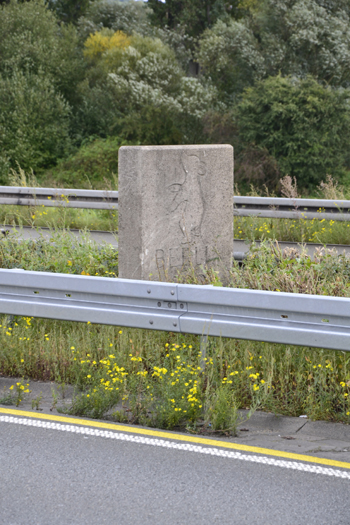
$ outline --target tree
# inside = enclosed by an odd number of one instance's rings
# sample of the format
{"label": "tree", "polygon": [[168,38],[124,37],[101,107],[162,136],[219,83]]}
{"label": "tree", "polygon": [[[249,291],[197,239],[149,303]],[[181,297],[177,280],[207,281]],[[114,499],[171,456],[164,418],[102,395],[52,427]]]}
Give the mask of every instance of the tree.
{"label": "tree", "polygon": [[158,0],[148,0],[148,4],[152,9],[151,20],[161,27],[165,26],[173,30],[178,26],[182,26],[190,37],[198,37],[205,29],[213,26],[217,20],[229,18],[237,13],[239,1],[237,0],[228,1],[224,0],[165,0],[165,3]]}
{"label": "tree", "polygon": [[70,109],[63,96],[57,93],[51,78],[39,71],[37,74],[19,71],[13,71],[11,78],[0,76],[0,183],[6,183],[6,178],[10,168],[16,168],[18,163],[25,170],[33,169],[38,170],[52,166],[57,160],[68,152],[70,147],[69,128]]}
{"label": "tree", "polygon": [[90,5],[92,0],[79,0],[78,2],[74,0],[47,0],[47,4],[50,9],[55,13],[59,20],[66,23],[71,23],[76,24],[79,18],[84,16]]}
{"label": "tree", "polygon": [[159,39],[134,34],[130,37],[121,31],[115,32],[105,29],[90,36],[85,43],[85,55],[90,65],[88,76],[90,84],[84,83],[84,99],[87,107],[98,109],[101,125],[94,124],[98,130],[108,123],[105,134],[115,134],[127,139],[149,144],[156,143],[161,144],[187,142],[193,140],[200,135],[202,117],[208,108],[216,104],[216,91],[208,85],[202,84],[198,79],[186,77],[177,60],[173,51]]}
{"label": "tree", "polygon": [[337,178],[343,176],[350,135],[350,113],[349,103],[350,95],[349,91],[335,90],[321,85],[311,77],[300,80],[290,77],[276,76],[257,82],[255,86],[246,89],[236,110],[236,118],[242,148],[258,147],[274,157],[278,162],[282,175],[288,174],[292,177],[296,177],[300,187],[307,188],[315,186],[329,174]]}
{"label": "tree", "polygon": [[183,68],[187,69],[189,61],[192,57],[193,40],[185,31],[184,27],[177,27],[170,30],[167,26],[154,26],[151,22],[150,15],[152,11],[146,2],[130,0],[124,1],[118,1],[100,0],[97,2],[92,2],[85,16],[81,17],[78,22],[78,27],[79,33],[84,41],[92,34],[105,29],[112,29],[114,32],[121,31],[129,35],[136,33],[142,36],[148,36],[154,38],[158,38],[165,44],[169,45],[174,51]]}
{"label": "tree", "polygon": [[13,71],[36,73],[40,70],[44,74],[49,75],[57,88],[71,104],[76,104],[77,84],[83,79],[84,67],[82,51],[79,47],[78,37],[76,29],[72,26],[59,25],[55,16],[46,6],[44,0],[33,0],[21,3],[15,0],[11,0],[9,4],[0,7],[0,74],[10,77]]}
{"label": "tree", "polygon": [[205,77],[210,78],[218,89],[222,99],[227,102],[234,102],[237,95],[247,86],[253,84],[255,80],[263,77],[265,73],[265,68],[264,59],[260,52],[259,43],[250,29],[241,21],[231,20],[227,23],[218,20],[213,29],[205,31],[200,41],[199,49],[197,55],[197,60],[202,68],[202,73]]}
{"label": "tree", "polygon": [[218,20],[212,28],[206,29],[200,38],[197,57],[203,75],[212,80],[219,90],[223,100],[233,102],[244,88],[254,84],[256,80],[280,74],[285,76],[292,75],[302,79],[311,75],[319,81],[337,87],[350,87],[350,3],[346,0],[333,1],[329,0],[241,0],[248,13],[242,20]]}
{"label": "tree", "polygon": [[130,36],[134,32],[143,35],[152,35],[153,30],[148,17],[150,10],[143,1],[120,1],[116,0],[112,2],[107,0],[98,0],[90,3],[89,7],[84,15],[79,19],[78,23],[79,31],[85,40],[90,35],[104,28],[116,31],[122,31]]}
{"label": "tree", "polygon": [[267,75],[274,75],[280,72],[285,75],[296,75],[302,78],[310,74],[319,80],[337,86],[348,86],[350,81],[350,3],[346,0],[277,0],[264,0],[259,10],[254,12],[251,26],[261,43],[261,51],[265,59]]}

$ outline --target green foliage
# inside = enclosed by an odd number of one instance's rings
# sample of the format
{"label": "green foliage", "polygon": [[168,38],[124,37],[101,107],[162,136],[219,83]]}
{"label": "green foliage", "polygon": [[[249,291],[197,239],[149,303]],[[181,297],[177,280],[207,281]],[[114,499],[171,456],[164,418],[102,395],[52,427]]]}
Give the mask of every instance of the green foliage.
{"label": "green foliage", "polygon": [[13,385],[8,389],[13,392],[13,396],[14,404],[18,407],[23,400],[25,396],[25,394],[30,393],[29,387],[29,383],[25,384],[23,380],[21,381],[16,383],[16,385]]}
{"label": "green foliage", "polygon": [[347,87],[350,82],[350,10],[348,2],[325,2],[321,0],[265,0],[258,2],[246,0],[239,5],[248,12],[240,21],[226,19],[217,21],[215,25],[202,33],[197,54],[197,59],[201,66],[203,75],[211,78],[220,91],[224,100],[236,101],[234,95],[263,77],[280,75],[292,75],[302,79],[311,74],[319,81],[324,81],[331,85]]}
{"label": "green foliage", "polygon": [[77,392],[71,405],[69,408],[63,407],[58,407],[58,412],[72,415],[89,417],[95,419],[103,419],[103,418],[109,410],[116,406],[119,400],[120,396],[119,392],[114,390],[112,392],[98,384],[96,388],[88,390],[88,393],[83,393]]}
{"label": "green foliage", "polygon": [[63,231],[52,231],[51,242],[46,242],[42,236],[36,241],[28,240],[18,243],[18,233],[10,235],[1,241],[0,248],[0,268],[18,268],[35,271],[103,276],[115,277],[117,273],[118,263],[117,255],[112,245],[99,245],[90,239],[88,233],[79,240]]}
{"label": "green foliage", "polygon": [[74,26],[59,26],[54,15],[45,5],[44,0],[32,0],[28,2],[19,2],[12,0],[9,4],[0,7],[0,72],[4,75],[11,77],[13,71],[19,70],[38,74],[39,70],[44,76],[50,76],[51,80],[55,86],[65,97],[71,103],[76,102],[76,87],[83,77],[83,59],[81,51],[78,46],[78,36]]}
{"label": "green foliage", "polygon": [[91,0],[79,0],[79,2],[72,0],[47,0],[47,5],[56,15],[62,22],[69,23],[77,23],[78,19],[83,16],[87,11],[91,3]]}
{"label": "green foliage", "polygon": [[141,1],[120,1],[116,0],[112,2],[107,0],[100,0],[95,2],[91,2],[86,14],[79,19],[78,24],[79,32],[84,41],[90,35],[104,28],[110,29],[114,31],[122,31],[130,35],[135,32],[142,35],[153,35],[153,29],[148,19],[149,9],[145,3]]}
{"label": "green foliage", "polygon": [[[234,221],[234,238],[243,240],[248,239],[252,241],[259,240],[275,240],[279,242],[294,242],[303,244],[307,242],[316,243],[323,245],[341,244],[346,245],[350,245],[350,223],[343,221],[326,220],[321,218],[312,220],[302,219],[265,219],[257,217],[236,217]],[[331,194],[326,196],[323,192],[320,198],[327,198],[331,200],[338,200]],[[339,195],[340,200],[346,200],[343,195]],[[321,207],[317,212],[322,213],[323,209]],[[296,257],[300,255],[299,250],[297,250]],[[316,249],[320,252],[320,247]]]}
{"label": "green foliage", "polygon": [[[104,134],[112,133],[125,139],[144,144],[177,144],[183,142],[193,142],[201,136],[201,118],[209,107],[216,104],[216,90],[209,85],[204,85],[197,79],[186,77],[180,66],[172,49],[157,38],[144,37],[135,34],[129,39],[120,39],[122,34],[104,31],[89,37],[85,45],[91,68],[89,74],[90,82],[82,87],[85,107],[91,107],[92,120],[100,115],[100,121],[95,123],[95,129],[104,129]],[[84,111],[83,120],[91,112]],[[92,129],[91,124],[87,123],[86,128]]]}
{"label": "green foliage", "polygon": [[19,2],[12,0],[9,4],[1,6],[0,27],[0,32],[1,36],[0,43],[0,66],[2,71],[21,68],[37,72],[40,68],[46,70],[51,68],[51,63],[53,56],[53,48],[56,52],[56,42],[59,32],[54,15],[45,7],[44,1],[40,0],[33,0],[29,2]]}
{"label": "green foliage", "polygon": [[[32,169],[39,178],[65,185],[100,186],[103,178],[116,171],[116,167],[109,168],[114,143],[117,150],[122,141],[137,144],[230,143],[235,146],[237,180],[247,188],[250,184],[276,191],[279,178],[286,174],[297,177],[301,188],[310,190],[328,174],[341,178],[350,162],[348,150],[348,114],[347,91],[350,81],[350,9],[348,0],[235,0],[229,3],[224,0],[111,1],[31,0],[27,2],[11,0],[0,3],[0,181],[5,184],[10,168]],[[67,160],[42,177],[42,172],[52,168],[62,158]],[[97,138],[104,139],[90,148],[89,144]],[[71,154],[83,144],[82,152]]]}
{"label": "green foliage", "polygon": [[[176,89],[180,79],[183,74],[177,62],[173,51],[165,44],[161,40],[156,38],[146,37],[136,34],[131,37],[122,39],[123,33],[119,31],[115,33],[105,30],[90,36],[85,43],[86,54],[96,61],[98,65],[104,69],[109,73],[115,73],[127,78],[133,73],[136,80],[143,80],[155,87],[162,87],[169,93]],[[105,50],[98,51],[103,42],[105,46]],[[89,51],[95,47],[95,53]]]}
{"label": "green foliage", "polygon": [[178,120],[178,112],[168,110],[164,112],[164,108],[151,105],[143,105],[138,109],[131,107],[129,112],[128,112],[118,120],[118,127],[120,135],[131,143],[138,143],[146,145],[152,145],[156,144],[161,145],[176,145],[184,142],[180,127]]}
{"label": "green foliage", "polygon": [[281,292],[346,297],[350,297],[350,266],[348,258],[344,255],[338,255],[335,251],[320,249],[316,250],[313,260],[304,250],[297,250],[293,248],[280,248],[278,244],[266,241],[259,246],[253,244],[242,269],[236,261],[231,274],[231,287],[238,288],[268,290]]}
{"label": "green foliage", "polygon": [[264,60],[260,53],[258,40],[244,22],[232,20],[226,23],[220,20],[211,30],[205,31],[200,39],[197,60],[203,70],[204,75],[211,78],[214,84],[219,90],[221,97],[225,100],[233,102],[237,93],[241,92],[244,88],[263,76],[265,72]]}
{"label": "green foliage", "polygon": [[[262,190],[268,193],[271,192],[276,193],[280,186],[281,174],[281,170],[278,161],[266,148],[260,147],[253,144],[245,144],[243,148],[236,148],[235,169],[235,184],[239,186],[242,194],[248,194],[252,188]],[[238,138],[236,138],[238,144]]]}
{"label": "green foliage", "polygon": [[[14,405],[18,407],[25,397],[25,395],[31,392],[28,387],[29,387],[29,383],[26,383],[22,380],[13,385],[9,387],[8,392],[4,389],[4,397],[0,397],[0,404],[5,405]],[[7,333],[11,333],[8,329]]]}
{"label": "green foliage", "polygon": [[57,158],[62,157],[70,148],[69,125],[70,110],[68,105],[61,95],[57,93],[50,77],[40,72],[36,74],[14,71],[11,77],[0,76],[0,180],[2,184],[6,183],[7,178],[10,168],[16,168],[18,163],[25,169],[41,170],[54,164]]}
{"label": "green foliage", "polygon": [[97,69],[96,74],[92,80],[87,79],[79,85],[79,95],[81,98],[81,102],[74,115],[72,123],[72,128],[75,141],[78,146],[86,140],[90,140],[99,137],[105,138],[117,134],[116,127],[117,121],[121,114],[120,104],[116,93],[115,84],[105,73]]}
{"label": "green foliage", "polygon": [[261,52],[264,57],[267,75],[275,75],[280,72],[284,75],[295,75],[303,77],[310,74],[318,79],[337,86],[348,86],[350,79],[350,9],[348,1],[308,0],[264,0],[253,14],[251,26],[260,42]]}
{"label": "green foliage", "polygon": [[[139,330],[106,326],[28,318],[15,318],[10,327],[8,317],[0,319],[0,370],[2,374],[30,378],[71,382],[77,387],[72,404],[64,406],[59,411],[118,421],[169,428],[178,427],[199,433],[223,432],[227,435],[234,432],[237,421],[237,408],[251,407],[248,416],[257,408],[284,415],[295,416],[307,414],[309,418],[350,423],[350,360],[347,353],[283,345],[213,338],[208,340],[208,350],[204,369],[199,366],[201,356],[198,337],[145,330]],[[0,404],[15,403],[14,397],[9,394],[0,398]]]}
{"label": "green foliage", "polygon": [[173,29],[181,25],[191,37],[197,37],[207,28],[212,26],[218,19],[227,19],[233,15],[237,15],[238,7],[238,0],[228,3],[223,0],[185,0],[181,1],[177,0],[165,0],[165,3],[158,0],[148,0],[148,4],[152,9],[151,19],[155,24]]}
{"label": "green foliage", "polygon": [[244,146],[254,145],[267,150],[269,154],[276,158],[282,173],[296,178],[300,187],[305,188],[314,186],[329,173],[336,177],[340,177],[344,171],[347,148],[350,138],[348,91],[337,91],[324,87],[309,77],[301,81],[291,78],[276,76],[260,82],[245,91],[237,108],[237,120],[240,138]]}
{"label": "green foliage", "polygon": [[[26,226],[33,228],[45,227],[53,230],[66,229],[91,230],[100,230],[114,232],[118,229],[118,214],[116,209],[105,210],[74,208],[67,206],[67,197],[57,194],[57,206],[32,205],[34,206],[6,205],[0,207],[0,223],[19,227]],[[16,170],[11,170],[8,180],[10,186],[15,186],[37,188],[40,184],[32,172],[26,173],[20,167]],[[95,182],[95,186],[108,191],[117,189],[117,175],[108,171],[109,178],[103,176],[103,185],[101,180]],[[57,175],[53,181],[53,173],[49,170],[41,176],[42,187],[54,187],[59,183],[60,187],[64,185]],[[77,183],[72,177],[72,171],[63,172],[69,181],[67,185],[83,187],[83,181],[87,188],[91,189],[91,183],[89,179],[89,172],[85,172],[85,180]],[[93,169],[95,165],[95,158],[86,163],[86,169]],[[115,162],[115,158],[111,157],[111,162]]]}
{"label": "green foliage", "polygon": [[125,144],[119,137],[109,137],[105,139],[98,138],[94,140],[86,142],[76,153],[59,162],[57,166],[50,170],[46,171],[41,180],[55,182],[58,186],[78,188],[90,187],[97,188],[102,186],[106,186],[106,181],[114,182],[113,177],[118,175],[118,153],[119,147]]}
{"label": "green foliage", "polygon": [[229,434],[229,433],[236,434],[236,430],[238,419],[237,408],[233,393],[226,380],[224,384],[216,389],[208,401],[207,416],[208,420],[206,421],[207,425],[210,425],[213,431],[223,431]]}
{"label": "green foliage", "polygon": [[[274,344],[218,338],[208,339],[205,355],[200,347],[198,337],[173,333],[39,319],[3,317],[0,323],[0,373],[9,375],[39,379],[68,381],[76,385],[77,391],[72,405],[62,409],[66,412],[93,417],[108,417],[119,421],[172,428],[179,426],[195,432],[234,432],[237,421],[237,408],[248,407],[254,410],[258,407],[281,414],[295,416],[306,414],[311,418],[350,422],[350,359],[347,353]],[[254,246],[242,269],[235,263],[231,273],[230,287],[349,297],[350,266],[347,258],[331,253],[318,253],[313,261],[305,253],[297,254],[291,250],[279,250],[276,246],[265,244],[259,250]],[[66,234],[53,234],[52,243],[25,241],[19,243],[11,237],[1,241],[0,266],[67,273],[95,273],[100,276],[117,275],[116,256],[108,246],[101,249],[86,239],[80,242]],[[208,272],[205,283],[216,282]],[[12,402],[7,395],[0,403]]]}

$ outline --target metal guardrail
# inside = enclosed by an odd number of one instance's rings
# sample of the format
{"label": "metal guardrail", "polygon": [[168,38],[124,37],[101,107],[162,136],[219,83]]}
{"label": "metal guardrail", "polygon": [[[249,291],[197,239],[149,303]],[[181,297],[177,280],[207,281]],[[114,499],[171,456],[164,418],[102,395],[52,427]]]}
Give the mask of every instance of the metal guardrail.
{"label": "metal guardrail", "polygon": [[[350,201],[305,199],[296,199],[261,197],[234,196],[234,215],[243,217],[256,216],[266,218],[311,219],[346,221],[350,221]],[[11,205],[62,207],[100,209],[105,209],[109,210],[118,208],[118,191],[107,191],[72,189],[18,187],[0,186],[0,204]]]}
{"label": "metal guardrail", "polygon": [[0,186],[0,204],[10,205],[33,206],[64,207],[94,209],[103,209],[110,210],[118,208],[118,191],[101,191],[93,190],[71,189],[40,188],[22,187],[16,187]]}
{"label": "metal guardrail", "polygon": [[0,269],[0,313],[7,314],[94,323],[195,334],[262,341],[343,350],[350,350],[350,299],[331,297],[224,288],[217,287],[130,280]]}
{"label": "metal guardrail", "polygon": [[234,215],[243,217],[256,216],[266,218],[306,219],[307,220],[315,219],[319,220],[350,221],[350,201],[331,200],[321,199],[295,199],[279,198],[234,196]]}

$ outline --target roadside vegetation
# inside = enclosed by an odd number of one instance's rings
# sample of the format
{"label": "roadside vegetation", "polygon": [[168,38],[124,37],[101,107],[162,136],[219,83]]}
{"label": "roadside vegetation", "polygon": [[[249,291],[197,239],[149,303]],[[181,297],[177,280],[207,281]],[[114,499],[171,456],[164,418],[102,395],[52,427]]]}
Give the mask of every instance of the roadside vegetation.
{"label": "roadside vegetation", "polygon": [[[77,386],[72,405],[59,401],[56,408],[68,414],[98,418],[106,418],[116,421],[203,433],[219,431],[229,434],[235,434],[238,408],[247,408],[252,412],[259,409],[290,416],[307,415],[309,418],[350,423],[350,404],[348,399],[350,380],[349,358],[347,353],[255,342],[210,338],[205,359],[202,358],[198,338],[170,333],[154,332],[88,324],[70,323],[27,318],[3,319],[0,334],[1,343],[0,362],[2,373],[9,376],[54,381],[61,385],[68,383]],[[2,392],[0,402],[9,404],[9,392]]]}
{"label": "roadside vegetation", "polygon": [[0,184],[9,184],[11,169],[33,170],[41,186],[90,187],[101,188],[117,174],[117,151],[122,144],[173,144],[228,143],[234,145],[236,182],[244,195],[253,186],[280,194],[279,180],[287,175],[296,179],[302,194],[312,195],[317,185],[329,175],[348,186],[350,165],[349,147],[350,131],[349,87],[350,83],[350,6],[346,0],[279,0],[231,0],[185,0],[181,1],[85,0],[74,5],[66,0],[31,0],[27,2],[11,0],[0,3]]}
{"label": "roadside vegetation", "polygon": [[[235,433],[238,408],[260,409],[291,416],[305,415],[313,419],[350,422],[350,405],[348,399],[350,383],[350,358],[347,353],[257,342],[209,338],[205,353],[200,346],[200,338],[194,336],[89,324],[3,316],[0,322],[0,372],[5,375],[24,379],[14,390],[2,393],[0,403],[17,403],[27,379],[48,380],[75,385],[75,395],[72,404],[57,403],[57,408],[66,413],[166,428],[179,428],[201,433],[222,432],[226,434]],[[348,258],[323,249],[318,251],[313,261],[304,251],[280,250],[277,244],[266,241],[260,248],[253,246],[242,268],[236,261],[229,275],[229,286],[234,287],[300,293],[350,297],[350,264]],[[15,233],[0,241],[0,267],[98,276],[118,277],[117,254],[110,245],[98,246],[86,236],[79,243],[64,232],[52,231],[51,243],[44,241],[17,241]],[[192,269],[178,277],[181,282],[221,285],[214,271],[201,271],[200,279]]]}
{"label": "roadside vegetation", "polygon": [[[329,244],[350,244],[350,225],[348,221],[341,221],[321,219],[269,219],[260,218],[256,217],[235,217],[234,224],[234,235],[236,239],[243,239],[251,241],[262,240],[274,240],[301,243],[315,243],[324,245]],[[329,174],[325,180],[321,180],[312,197],[334,201],[343,201],[349,199],[349,189],[335,181]],[[296,178],[293,179],[288,175],[280,179],[281,196],[294,200],[303,196],[299,193]],[[265,186],[264,191],[259,191],[251,185],[249,196],[266,196],[275,197],[276,195]],[[323,213],[323,209],[319,208],[318,212]],[[297,212],[303,211],[296,207]],[[238,187],[235,193],[239,195]],[[341,204],[339,207],[341,212]]]}

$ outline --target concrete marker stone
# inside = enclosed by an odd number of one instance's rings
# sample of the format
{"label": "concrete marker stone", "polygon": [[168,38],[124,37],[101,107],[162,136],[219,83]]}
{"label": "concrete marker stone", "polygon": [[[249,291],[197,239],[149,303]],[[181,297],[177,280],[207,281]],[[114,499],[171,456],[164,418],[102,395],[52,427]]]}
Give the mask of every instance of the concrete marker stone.
{"label": "concrete marker stone", "polygon": [[122,146],[119,151],[119,274],[121,278],[149,280],[173,280],[179,273],[192,268],[199,272],[202,266],[206,266],[218,270],[221,276],[231,267],[233,248],[233,149],[231,145],[192,145],[188,146]]}

